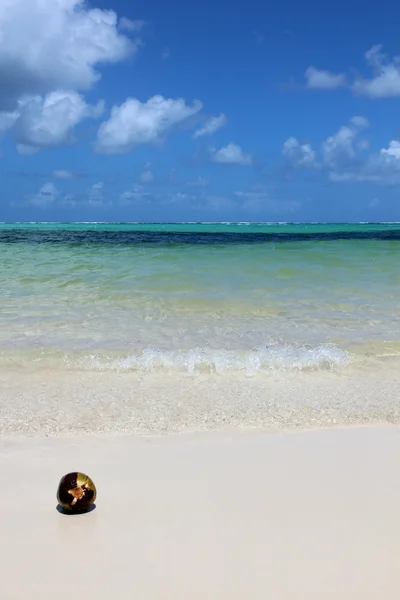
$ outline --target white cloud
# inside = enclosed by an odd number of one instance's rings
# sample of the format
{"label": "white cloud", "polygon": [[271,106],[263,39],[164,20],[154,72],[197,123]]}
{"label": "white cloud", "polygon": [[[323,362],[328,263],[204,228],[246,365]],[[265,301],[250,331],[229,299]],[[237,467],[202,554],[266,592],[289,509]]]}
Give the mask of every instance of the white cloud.
{"label": "white cloud", "polygon": [[362,182],[373,183],[383,185],[400,185],[400,159],[398,154],[396,154],[396,144],[400,144],[399,142],[391,141],[388,148],[381,149],[379,153],[372,153],[365,158],[356,155],[354,160],[348,164],[336,164],[332,170],[328,171],[328,176],[331,181],[338,182]]}
{"label": "white cloud", "polygon": [[373,99],[385,98],[390,97],[400,96],[400,57],[396,56],[391,60],[387,59],[386,55],[381,52],[382,45],[375,45],[364,55],[375,76],[369,79],[363,78],[358,78],[354,83],[352,87],[356,93],[365,95]]}
{"label": "white cloud", "polygon": [[89,206],[96,207],[101,207],[110,205],[111,203],[106,201],[104,195],[104,182],[100,181],[91,186],[89,190],[88,198],[88,202]]}
{"label": "white cloud", "polygon": [[52,176],[55,178],[62,179],[66,180],[75,178],[74,177],[74,174],[71,172],[66,170],[58,169],[53,171]]}
{"label": "white cloud", "polygon": [[[35,194],[29,195],[25,198],[24,204],[28,204],[37,207],[45,209],[53,206],[66,207],[85,206],[89,208],[106,208],[111,206],[113,203],[105,198],[105,187],[104,182],[100,181],[94,184],[83,194],[74,195],[61,193],[54,183],[48,182],[41,186],[39,190]],[[61,170],[59,173],[68,173]]]}
{"label": "white cloud", "polygon": [[157,94],[144,103],[134,98],[129,98],[119,106],[114,106],[111,111],[111,116],[109,120],[102,123],[98,131],[96,147],[98,152],[109,154],[126,153],[141,144],[158,142],[180,123],[198,112],[202,107],[202,102],[196,101],[191,105],[187,105],[184,99],[168,99]]}
{"label": "white cloud", "polygon": [[103,110],[103,103],[101,102],[94,106],[87,104],[81,95],[75,92],[67,92],[57,91],[49,94],[43,98],[39,96],[33,97],[27,97],[19,101],[18,117],[15,122],[15,136],[18,142],[24,146],[36,148],[72,142],[71,134],[74,127],[85,118],[98,118]]}
{"label": "white cloud", "polygon": [[340,127],[337,133],[329,137],[323,142],[322,149],[324,164],[330,167],[335,167],[336,164],[344,159],[353,159],[355,156],[355,151],[353,145],[354,140],[361,130],[368,127],[369,125],[368,121],[363,117],[356,116],[352,118],[349,125]]}
{"label": "white cloud", "polygon": [[244,166],[251,166],[253,162],[252,155],[244,153],[240,146],[233,143],[231,143],[226,146],[218,150],[214,149],[211,150],[211,156],[213,161],[218,163],[227,164],[234,164]]}
{"label": "white cloud", "polygon": [[349,125],[343,126],[333,135],[328,137],[322,144],[322,164],[317,161],[317,154],[310,144],[302,144],[294,137],[289,138],[283,145],[282,153],[289,161],[293,166],[306,168],[319,167],[323,166],[332,168],[341,161],[354,158],[355,152],[353,145],[354,140],[360,131],[368,127],[369,123],[364,117],[358,116],[354,116],[350,121]]}
{"label": "white cloud", "polygon": [[332,90],[336,88],[345,86],[352,90],[355,94],[364,95],[372,99],[376,99],[400,96],[400,56],[396,56],[389,58],[382,51],[382,45],[375,45],[365,53],[365,59],[372,72],[372,77],[357,76],[351,83],[343,73],[334,74],[326,70],[319,70],[312,66],[307,69],[305,73],[308,88]]}
{"label": "white cloud", "polygon": [[295,166],[310,167],[316,165],[316,152],[312,148],[310,144],[301,144],[296,138],[292,137],[284,142],[282,152],[285,157]]}
{"label": "white cloud", "polygon": [[59,192],[55,185],[51,182],[48,182],[41,186],[41,187],[37,193],[32,195],[27,198],[27,203],[41,208],[46,208],[52,205],[57,200],[59,196]]}
{"label": "white cloud", "polygon": [[391,140],[388,148],[382,148],[380,151],[381,156],[386,160],[396,160],[400,161],[400,141],[395,140]]}
{"label": "white cloud", "polygon": [[314,89],[321,89],[330,90],[345,86],[346,84],[346,78],[344,74],[333,74],[326,70],[319,70],[312,66],[311,66],[306,70],[305,75],[307,82],[307,87]]}
{"label": "white cloud", "polygon": [[154,175],[152,171],[151,170],[147,170],[143,172],[142,172],[139,177],[139,181],[142,183],[149,183],[153,182],[154,178]]}
{"label": "white cloud", "polygon": [[0,110],[11,111],[16,107],[16,101],[25,95],[44,95],[56,89],[87,90],[101,77],[97,69],[100,64],[117,62],[126,58],[137,49],[138,44],[118,31],[116,14],[113,10],[90,9],[84,0],[3,0],[0,4]]}
{"label": "white cloud", "polygon": [[213,117],[209,118],[203,126],[197,130],[195,132],[193,136],[194,139],[207,135],[213,135],[217,130],[226,125],[227,121],[225,114],[221,113],[220,115]]}
{"label": "white cloud", "polygon": [[400,162],[397,158],[392,162],[388,162],[382,159],[382,155],[372,154],[365,162],[346,167],[341,170],[330,171],[328,174],[330,180],[336,182],[348,182],[371,183],[382,185],[394,185],[398,186],[400,183]]}
{"label": "white cloud", "polygon": [[285,142],[286,147],[285,156],[296,166],[306,168],[313,168],[317,166],[332,182],[364,182],[385,185],[400,185],[400,140],[391,140],[387,148],[383,148],[378,152],[367,154],[368,144],[357,138],[363,130],[370,126],[366,118],[358,116],[352,118],[348,124],[340,127],[338,131],[324,140],[321,145],[320,157],[314,152],[313,160],[303,161],[303,154],[299,151],[302,147],[295,138],[291,138]]}
{"label": "white cloud", "polygon": [[127,190],[123,192],[120,196],[120,205],[127,206],[133,204],[140,203],[144,204],[152,202],[154,199],[154,195],[150,193],[143,191],[143,186],[136,184],[131,190]]}

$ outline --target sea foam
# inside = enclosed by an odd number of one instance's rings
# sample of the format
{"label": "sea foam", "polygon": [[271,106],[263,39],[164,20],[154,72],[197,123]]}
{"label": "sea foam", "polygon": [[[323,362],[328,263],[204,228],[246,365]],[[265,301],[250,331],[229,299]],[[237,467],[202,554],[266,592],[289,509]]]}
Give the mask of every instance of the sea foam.
{"label": "sea foam", "polygon": [[240,352],[202,348],[174,351],[169,351],[152,348],[148,348],[140,352],[118,357],[105,354],[92,354],[80,358],[77,366],[86,370],[113,371],[134,371],[145,372],[160,371],[186,373],[190,375],[205,372],[219,374],[238,372],[250,376],[257,374],[265,374],[282,371],[323,370],[332,370],[346,366],[349,361],[349,354],[333,345],[306,346],[283,344],[275,344],[267,346],[258,347],[249,352]]}

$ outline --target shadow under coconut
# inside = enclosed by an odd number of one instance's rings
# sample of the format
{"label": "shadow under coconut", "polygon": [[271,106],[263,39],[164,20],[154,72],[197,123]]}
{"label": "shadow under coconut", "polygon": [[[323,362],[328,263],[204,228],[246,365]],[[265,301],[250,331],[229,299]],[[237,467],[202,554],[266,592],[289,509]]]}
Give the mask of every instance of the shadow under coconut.
{"label": "shadow under coconut", "polygon": [[89,513],[95,510],[96,508],[96,504],[94,503],[92,504],[86,508],[79,511],[76,511],[66,510],[59,504],[57,504],[56,509],[60,514],[68,516],[75,516],[84,514]]}

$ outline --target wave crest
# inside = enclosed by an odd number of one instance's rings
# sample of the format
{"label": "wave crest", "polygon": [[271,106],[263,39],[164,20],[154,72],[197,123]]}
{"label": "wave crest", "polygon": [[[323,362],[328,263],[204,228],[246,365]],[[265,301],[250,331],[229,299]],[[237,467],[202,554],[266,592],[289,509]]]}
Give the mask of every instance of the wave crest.
{"label": "wave crest", "polygon": [[132,371],[149,372],[161,370],[168,372],[178,372],[190,374],[205,372],[220,374],[236,372],[244,373],[249,376],[259,373],[265,373],[277,371],[293,371],[323,369],[330,370],[346,366],[349,360],[348,353],[332,345],[307,346],[303,345],[299,346],[284,344],[259,347],[249,352],[243,352],[194,348],[189,350],[171,351],[160,350],[155,348],[148,348],[139,353],[118,357],[101,354],[87,356],[81,360],[81,367],[86,370],[117,371]]}

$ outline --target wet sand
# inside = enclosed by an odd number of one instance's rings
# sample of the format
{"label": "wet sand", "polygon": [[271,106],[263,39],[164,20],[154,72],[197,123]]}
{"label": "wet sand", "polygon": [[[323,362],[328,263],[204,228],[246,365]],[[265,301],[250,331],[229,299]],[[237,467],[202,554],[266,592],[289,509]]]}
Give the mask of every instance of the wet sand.
{"label": "wet sand", "polygon": [[143,373],[127,372],[101,372],[70,370],[42,369],[34,365],[21,369],[4,367],[0,369],[0,435],[7,436],[99,434],[156,434],[230,430],[247,430],[276,431],[340,426],[382,424],[400,424],[400,357],[386,357],[382,359],[375,358],[335,371],[280,372],[262,376],[246,377],[242,374],[205,374],[192,376],[158,372]]}

